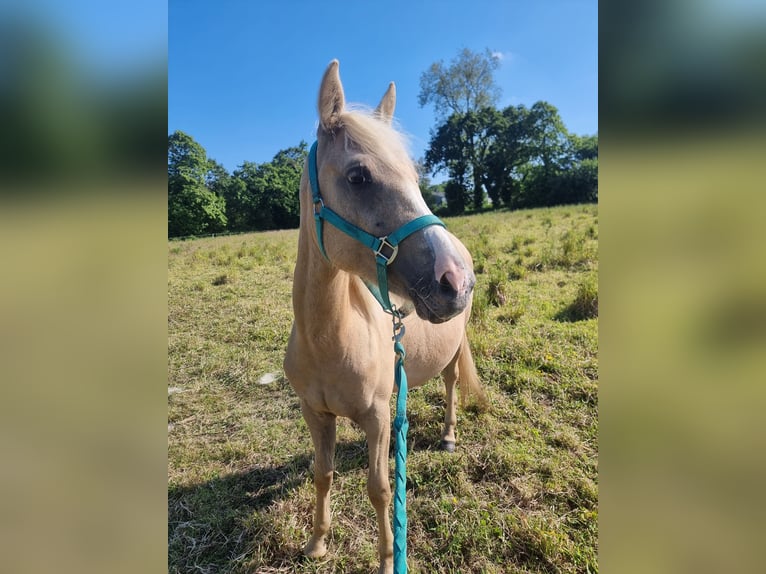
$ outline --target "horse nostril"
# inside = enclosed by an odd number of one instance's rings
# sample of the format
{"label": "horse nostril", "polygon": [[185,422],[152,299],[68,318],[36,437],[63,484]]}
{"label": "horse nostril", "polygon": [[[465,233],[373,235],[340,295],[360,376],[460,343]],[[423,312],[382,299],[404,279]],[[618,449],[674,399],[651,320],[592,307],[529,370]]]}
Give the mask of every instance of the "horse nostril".
{"label": "horse nostril", "polygon": [[444,273],[439,280],[439,284],[442,290],[457,293],[459,290],[458,279],[453,271],[450,270]]}

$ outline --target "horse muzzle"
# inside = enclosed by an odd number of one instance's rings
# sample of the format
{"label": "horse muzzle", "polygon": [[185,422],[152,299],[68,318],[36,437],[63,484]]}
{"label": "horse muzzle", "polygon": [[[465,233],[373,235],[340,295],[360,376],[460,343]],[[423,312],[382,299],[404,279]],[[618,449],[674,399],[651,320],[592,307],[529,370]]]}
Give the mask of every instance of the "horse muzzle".
{"label": "horse muzzle", "polygon": [[468,270],[457,289],[450,278],[443,276],[439,281],[433,280],[424,290],[423,286],[410,289],[409,294],[413,301],[416,312],[420,318],[436,324],[445,322],[449,320],[463,312],[471,300],[475,279],[474,274]]}
{"label": "horse muzzle", "polygon": [[393,265],[397,282],[411,299],[419,317],[432,323],[442,323],[463,312],[470,302],[476,280],[473,272],[467,263],[454,247],[447,232],[440,228],[429,228],[419,235],[420,241],[414,241],[399,253],[401,260]]}

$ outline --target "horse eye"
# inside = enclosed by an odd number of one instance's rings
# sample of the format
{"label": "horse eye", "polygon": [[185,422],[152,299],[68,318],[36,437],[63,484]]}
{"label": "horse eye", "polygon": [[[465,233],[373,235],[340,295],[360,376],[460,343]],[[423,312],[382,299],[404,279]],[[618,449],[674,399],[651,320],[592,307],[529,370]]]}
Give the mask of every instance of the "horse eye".
{"label": "horse eye", "polygon": [[369,171],[366,167],[362,166],[355,166],[350,169],[347,173],[347,179],[349,183],[353,185],[357,185],[371,182],[371,175]]}

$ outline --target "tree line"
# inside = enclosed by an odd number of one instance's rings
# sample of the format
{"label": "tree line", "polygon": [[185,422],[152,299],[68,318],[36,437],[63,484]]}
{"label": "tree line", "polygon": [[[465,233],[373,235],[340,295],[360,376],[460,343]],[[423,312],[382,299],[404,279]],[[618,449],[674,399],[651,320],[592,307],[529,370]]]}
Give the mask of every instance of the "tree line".
{"label": "tree line", "polygon": [[[421,75],[419,105],[434,104],[437,120],[424,156],[418,162],[421,192],[430,208],[438,214],[456,214],[487,209],[511,209],[598,201],[598,135],[580,136],[568,132],[556,108],[541,100],[528,108],[524,105],[510,106],[500,110],[495,107],[500,91],[494,82],[493,74],[500,62],[490,51],[475,53],[465,49],[448,66],[438,61]],[[203,147],[188,134],[178,130],[168,136],[168,233],[170,237],[194,236],[224,232],[243,232],[297,227],[299,223],[299,189],[301,174],[308,151],[306,141],[278,152],[270,162],[260,164],[245,161],[231,173],[207,155]],[[432,184],[432,176],[446,173],[447,179],[442,183]]]}
{"label": "tree line", "polygon": [[[529,108],[520,105],[498,110],[495,106],[501,91],[494,81],[494,71],[500,66],[500,58],[488,49],[479,54],[464,48],[447,66],[441,61],[433,64],[421,76],[418,100],[421,107],[433,103],[438,123],[432,132],[420,173],[426,176],[420,188],[432,205],[440,194],[446,201],[446,211],[453,214],[488,208],[517,208],[597,201],[598,135],[580,136],[568,132],[556,108],[548,102],[538,101]],[[449,179],[440,187],[431,186],[426,175],[446,171]]]}
{"label": "tree line", "polygon": [[168,236],[173,237],[194,236],[224,232],[255,231],[298,227],[299,221],[299,185],[304,161],[308,154],[307,144],[303,140],[296,146],[279,151],[270,162],[259,164],[247,160],[231,173],[213,159],[208,158],[205,149],[189,135],[181,131],[176,131],[168,137]]}
{"label": "tree line", "polygon": [[[598,201],[598,136],[579,136],[568,133],[555,107],[541,100],[529,108],[522,105],[507,107],[501,111],[489,106],[476,112],[454,113],[433,132],[421,169],[421,191],[431,207],[438,209],[440,200],[447,202],[441,209],[448,214],[458,214],[473,210],[508,208],[513,209]],[[450,177],[441,185],[432,185],[427,173],[439,170],[445,170]]]}

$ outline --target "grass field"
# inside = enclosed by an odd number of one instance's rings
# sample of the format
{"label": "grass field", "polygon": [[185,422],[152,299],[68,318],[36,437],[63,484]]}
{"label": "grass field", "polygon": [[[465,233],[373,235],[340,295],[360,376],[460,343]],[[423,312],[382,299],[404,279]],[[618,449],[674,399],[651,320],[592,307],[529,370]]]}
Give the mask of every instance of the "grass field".
{"label": "grass field", "polygon": [[[469,408],[458,412],[458,445],[453,455],[438,450],[444,413],[443,383],[436,379],[409,395],[408,515],[410,572],[433,573],[597,572],[598,474],[597,450],[598,342],[598,216],[595,204],[447,218],[446,223],[474,255],[477,279],[474,308],[469,333],[477,368],[491,403],[486,413]],[[170,573],[314,573],[368,573],[377,568],[377,535],[373,509],[366,495],[367,452],[363,433],[348,420],[338,419],[335,480],[331,494],[333,518],[327,557],[315,562],[300,556],[309,534],[314,500],[311,440],[296,397],[280,370],[292,320],[290,293],[297,242],[297,230],[169,242],[168,559]]]}

